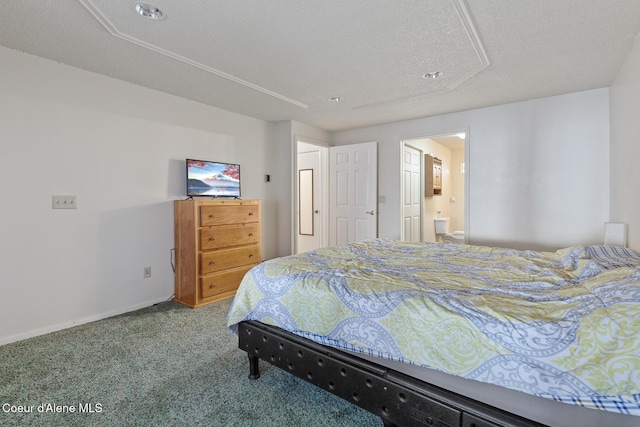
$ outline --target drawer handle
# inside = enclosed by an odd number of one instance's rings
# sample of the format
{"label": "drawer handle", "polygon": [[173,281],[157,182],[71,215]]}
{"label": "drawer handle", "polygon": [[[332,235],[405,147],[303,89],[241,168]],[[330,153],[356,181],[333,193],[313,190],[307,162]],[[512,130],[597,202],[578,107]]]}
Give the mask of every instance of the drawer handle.
{"label": "drawer handle", "polygon": [[209,217],[210,218],[214,218],[214,214],[209,214],[208,218]]}
{"label": "drawer handle", "polygon": [[209,287],[209,289],[211,289],[215,288],[215,284],[211,284]]}
{"label": "drawer handle", "polygon": [[248,254],[249,258],[253,257],[253,254],[249,254],[249,256]]}
{"label": "drawer handle", "polygon": [[217,240],[215,238],[215,237],[212,236],[208,239],[211,241]]}
{"label": "drawer handle", "polygon": [[250,216],[253,216],[253,213],[251,212],[247,214]]}
{"label": "drawer handle", "polygon": [[209,263],[209,265],[215,265],[215,260],[211,260]]}
{"label": "drawer handle", "polygon": [[253,233],[249,233],[248,237],[249,235],[249,237],[253,237]]}

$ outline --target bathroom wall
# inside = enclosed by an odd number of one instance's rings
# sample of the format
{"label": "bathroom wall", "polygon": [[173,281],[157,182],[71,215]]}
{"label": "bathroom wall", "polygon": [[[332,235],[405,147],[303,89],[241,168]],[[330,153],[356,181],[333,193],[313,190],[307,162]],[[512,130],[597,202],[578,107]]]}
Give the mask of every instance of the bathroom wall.
{"label": "bathroom wall", "polygon": [[451,178],[451,150],[428,138],[423,141],[423,147],[424,153],[430,154],[438,158],[442,161],[442,194],[431,197],[425,197],[423,208],[423,241],[433,242],[436,241],[434,220],[437,216],[451,218],[450,203],[449,201],[452,193]]}

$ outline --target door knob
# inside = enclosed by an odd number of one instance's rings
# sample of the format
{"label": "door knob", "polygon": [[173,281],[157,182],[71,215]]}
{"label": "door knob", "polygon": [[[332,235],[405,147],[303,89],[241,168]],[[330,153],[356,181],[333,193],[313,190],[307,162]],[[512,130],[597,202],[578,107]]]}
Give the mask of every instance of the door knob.
{"label": "door knob", "polygon": [[364,212],[370,215],[374,215],[374,211],[372,210],[370,211],[369,211]]}
{"label": "door knob", "polygon": [[319,212],[320,211],[316,209],[315,211],[314,209],[314,213],[318,214]]}

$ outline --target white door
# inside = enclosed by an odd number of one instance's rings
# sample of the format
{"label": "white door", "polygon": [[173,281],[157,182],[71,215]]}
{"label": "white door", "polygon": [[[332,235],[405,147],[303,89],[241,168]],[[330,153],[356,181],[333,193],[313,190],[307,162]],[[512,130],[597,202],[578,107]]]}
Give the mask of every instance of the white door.
{"label": "white door", "polygon": [[[320,147],[312,146],[309,151],[298,152],[297,159],[298,176],[297,174],[298,202],[297,213],[298,217],[297,238],[297,253],[304,252],[319,248],[323,246],[323,223],[321,214],[323,211],[321,200],[322,182],[321,158]],[[306,147],[312,144],[305,144]]]}
{"label": "white door", "polygon": [[421,213],[422,209],[421,202],[421,198],[422,168],[421,164],[422,152],[408,145],[404,145],[403,152],[403,180],[402,191],[403,215],[402,232],[403,240],[407,242],[421,242],[421,222],[422,224]]}
{"label": "white door", "polygon": [[377,142],[330,147],[330,241],[330,245],[340,245],[377,237]]}

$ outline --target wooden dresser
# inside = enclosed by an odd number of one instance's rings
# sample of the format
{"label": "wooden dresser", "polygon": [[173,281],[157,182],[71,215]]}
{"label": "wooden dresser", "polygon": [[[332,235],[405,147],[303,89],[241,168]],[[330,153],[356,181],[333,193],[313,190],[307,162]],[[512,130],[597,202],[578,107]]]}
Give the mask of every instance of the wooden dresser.
{"label": "wooden dresser", "polygon": [[194,308],[229,297],[234,295],[243,276],[251,268],[261,262],[261,206],[259,200],[228,200],[186,200],[174,201],[175,253],[175,291],[174,300]]}

